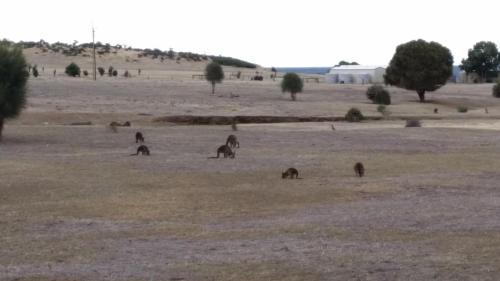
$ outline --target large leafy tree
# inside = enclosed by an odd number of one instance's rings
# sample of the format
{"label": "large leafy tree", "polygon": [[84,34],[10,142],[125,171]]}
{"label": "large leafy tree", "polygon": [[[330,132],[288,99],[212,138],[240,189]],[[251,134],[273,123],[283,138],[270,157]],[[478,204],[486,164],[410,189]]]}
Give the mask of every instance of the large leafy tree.
{"label": "large leafy tree", "polygon": [[463,59],[460,68],[468,74],[473,73],[477,73],[483,80],[487,78],[488,73],[494,72],[498,71],[498,68],[500,64],[500,54],[495,43],[491,42],[482,41],[475,44],[472,49],[469,49],[467,59]]}
{"label": "large leafy tree", "polygon": [[435,42],[427,42],[420,39],[403,44],[398,46],[394,55],[388,67],[384,76],[385,83],[391,85],[410,90],[415,90],[417,93],[421,102],[425,102],[425,93],[428,91],[435,91],[445,84],[452,74],[453,58],[449,49]]}
{"label": "large leafy tree", "polygon": [[216,83],[221,83],[224,78],[224,73],[222,68],[221,65],[216,62],[211,62],[206,66],[205,73],[206,80],[210,82],[212,86],[212,94],[216,93],[215,92],[215,87]]}
{"label": "large leafy tree", "polygon": [[1,139],[5,119],[17,117],[20,113],[26,102],[26,85],[29,75],[25,58],[20,48],[10,48],[4,45],[0,45],[0,141]]}
{"label": "large leafy tree", "polygon": [[303,88],[303,82],[301,78],[295,73],[286,73],[284,77],[283,78],[281,85],[282,92],[290,92],[291,96],[291,98],[294,102],[296,99],[296,93],[301,92],[302,92]]}

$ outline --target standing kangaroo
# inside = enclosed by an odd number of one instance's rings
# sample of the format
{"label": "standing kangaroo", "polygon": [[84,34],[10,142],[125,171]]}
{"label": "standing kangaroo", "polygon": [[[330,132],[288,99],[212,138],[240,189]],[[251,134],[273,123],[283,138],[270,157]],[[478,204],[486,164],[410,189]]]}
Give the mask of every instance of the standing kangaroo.
{"label": "standing kangaroo", "polygon": [[283,172],[282,175],[282,179],[288,178],[293,179],[295,176],[295,179],[299,179],[298,176],[298,170],[294,168],[290,168]]}
{"label": "standing kangaroo", "polygon": [[136,143],[140,143],[138,142],[144,143],[144,141],[145,141],[142,133],[140,132],[136,132],[135,137]]}
{"label": "standing kangaroo", "polygon": [[235,147],[239,148],[239,142],[236,136],[234,135],[229,135],[226,142],[226,146],[228,146],[232,148],[236,148]]}
{"label": "standing kangaroo", "polygon": [[140,154],[144,155],[149,156],[150,154],[149,148],[145,145],[141,145],[137,148],[137,152],[136,154],[132,154],[129,156],[136,156]]}
{"label": "standing kangaroo", "polygon": [[209,157],[207,158],[212,159],[219,158],[220,154],[223,154],[224,158],[235,158],[235,154],[228,145],[221,145],[217,150],[217,157]]}
{"label": "standing kangaroo", "polygon": [[365,170],[363,164],[361,162],[357,162],[354,166],[354,170],[356,175],[360,177],[363,177],[364,175]]}

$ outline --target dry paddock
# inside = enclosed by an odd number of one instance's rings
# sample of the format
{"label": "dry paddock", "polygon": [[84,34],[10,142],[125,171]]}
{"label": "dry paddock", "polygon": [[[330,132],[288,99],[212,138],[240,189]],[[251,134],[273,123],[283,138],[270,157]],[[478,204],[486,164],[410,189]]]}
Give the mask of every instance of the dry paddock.
{"label": "dry paddock", "polygon": [[[0,280],[348,280],[497,280],[500,275],[500,173],[500,135],[497,122],[477,121],[485,123],[481,130],[468,121],[456,121],[443,128],[430,121],[425,128],[404,129],[402,121],[353,124],[338,123],[334,132],[328,123],[263,125],[240,125],[237,132],[241,145],[235,159],[207,159],[232,131],[226,126],[144,126],[140,127],[153,154],[149,157],[129,157],[136,147],[133,136],[138,127],[120,128],[113,134],[102,125],[88,126],[26,125],[11,122],[6,128],[4,141],[0,146]],[[281,180],[281,171],[292,166],[299,169],[302,180]],[[355,178],[352,167],[356,161],[362,161],[366,168],[366,178]]]}

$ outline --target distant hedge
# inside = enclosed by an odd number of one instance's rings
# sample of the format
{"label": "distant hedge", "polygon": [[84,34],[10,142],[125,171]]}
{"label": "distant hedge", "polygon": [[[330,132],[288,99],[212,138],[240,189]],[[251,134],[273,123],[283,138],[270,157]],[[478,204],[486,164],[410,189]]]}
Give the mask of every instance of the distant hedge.
{"label": "distant hedge", "polygon": [[231,66],[247,68],[251,68],[253,69],[257,67],[257,65],[252,63],[229,57],[215,56],[210,56],[211,60],[221,65],[227,66]]}

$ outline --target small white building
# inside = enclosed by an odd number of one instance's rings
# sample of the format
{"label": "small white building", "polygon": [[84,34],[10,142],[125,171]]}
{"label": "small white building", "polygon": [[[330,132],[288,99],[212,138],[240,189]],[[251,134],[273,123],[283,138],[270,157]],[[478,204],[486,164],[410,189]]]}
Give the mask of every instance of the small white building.
{"label": "small white building", "polygon": [[326,80],[328,83],[343,84],[360,84],[383,83],[384,81],[385,67],[379,66],[352,65],[351,65],[344,65],[340,66],[334,67],[326,74]]}

